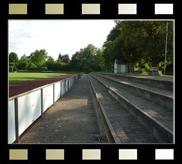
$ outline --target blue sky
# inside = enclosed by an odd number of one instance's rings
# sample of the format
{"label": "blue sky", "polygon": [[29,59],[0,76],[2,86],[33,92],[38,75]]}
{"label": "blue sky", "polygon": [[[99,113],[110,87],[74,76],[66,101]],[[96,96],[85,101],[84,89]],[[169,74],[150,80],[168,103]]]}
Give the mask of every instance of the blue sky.
{"label": "blue sky", "polygon": [[109,33],[115,25],[114,20],[9,20],[9,53],[13,52],[17,53],[19,60],[24,54],[28,56],[37,49],[46,49],[49,56],[52,56],[56,61],[60,52],[63,56],[65,54],[69,54],[70,59],[75,52],[80,50],[80,49],[85,47],[89,44],[93,44],[98,48],[100,48],[106,40],[106,38]]}

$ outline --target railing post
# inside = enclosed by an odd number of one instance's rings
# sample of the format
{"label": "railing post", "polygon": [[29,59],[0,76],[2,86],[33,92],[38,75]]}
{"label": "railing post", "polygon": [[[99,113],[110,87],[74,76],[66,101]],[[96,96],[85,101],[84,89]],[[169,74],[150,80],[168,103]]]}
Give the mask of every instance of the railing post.
{"label": "railing post", "polygon": [[43,119],[43,88],[41,88],[41,116]]}
{"label": "railing post", "polygon": [[15,98],[15,127],[16,139],[16,143],[19,143],[19,126],[18,113],[18,98]]}

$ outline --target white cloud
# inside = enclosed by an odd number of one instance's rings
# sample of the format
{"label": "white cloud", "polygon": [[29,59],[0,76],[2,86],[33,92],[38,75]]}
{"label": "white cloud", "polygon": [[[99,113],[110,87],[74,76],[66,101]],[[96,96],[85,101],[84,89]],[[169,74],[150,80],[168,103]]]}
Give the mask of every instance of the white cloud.
{"label": "white cloud", "polygon": [[114,20],[56,20],[26,20],[28,21],[22,20],[9,20],[9,52],[16,52],[20,58],[24,54],[29,55],[37,49],[46,49],[49,55],[53,57],[56,60],[59,54],[59,53],[64,54],[69,54],[70,58],[75,52],[80,50],[80,49],[85,47],[89,44],[93,44],[97,47],[99,47],[106,41],[106,37],[115,25]]}

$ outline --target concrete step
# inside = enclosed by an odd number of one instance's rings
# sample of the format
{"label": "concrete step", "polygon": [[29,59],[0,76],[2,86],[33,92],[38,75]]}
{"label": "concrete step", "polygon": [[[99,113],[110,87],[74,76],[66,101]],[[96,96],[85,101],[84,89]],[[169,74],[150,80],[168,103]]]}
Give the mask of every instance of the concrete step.
{"label": "concrete step", "polygon": [[93,76],[95,79],[99,81],[118,102],[123,106],[145,127],[149,130],[151,134],[153,134],[158,141],[164,143],[172,143],[173,141],[173,111],[160,106],[157,104],[148,100],[147,100],[120,87],[120,84],[118,84],[109,80],[106,80],[105,78]]}
{"label": "concrete step", "polygon": [[145,127],[141,125],[137,119],[117,101],[114,97],[109,94],[107,89],[100,83],[94,78],[91,76],[89,76],[92,86],[97,97],[97,99],[109,128],[113,136],[113,140],[117,143],[158,143],[154,136],[153,136],[147,131]]}
{"label": "concrete step", "polygon": [[173,92],[168,90],[156,88],[145,84],[142,84],[134,82],[122,80],[121,78],[116,78],[118,77],[111,76],[95,73],[96,76],[99,76],[108,80],[109,80],[118,84],[120,84],[120,87],[125,89],[144,98],[157,103],[160,105],[170,109],[173,110]]}
{"label": "concrete step", "polygon": [[110,73],[99,73],[101,74],[110,76],[119,78],[125,81],[135,82],[136,83],[145,84],[156,88],[160,88],[168,90],[173,91],[173,78],[171,77],[167,77],[153,76],[131,75],[118,74]]}

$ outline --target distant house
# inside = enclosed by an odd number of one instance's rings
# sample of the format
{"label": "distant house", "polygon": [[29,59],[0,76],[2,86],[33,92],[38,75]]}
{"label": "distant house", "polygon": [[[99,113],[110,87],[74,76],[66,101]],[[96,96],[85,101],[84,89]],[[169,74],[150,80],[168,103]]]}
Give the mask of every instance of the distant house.
{"label": "distant house", "polygon": [[67,54],[62,56],[61,57],[61,61],[65,63],[68,63],[70,59],[69,60],[69,55]]}
{"label": "distant house", "polygon": [[114,73],[128,73],[132,71],[131,69],[132,65],[126,62],[116,59],[115,58],[114,65]]}

